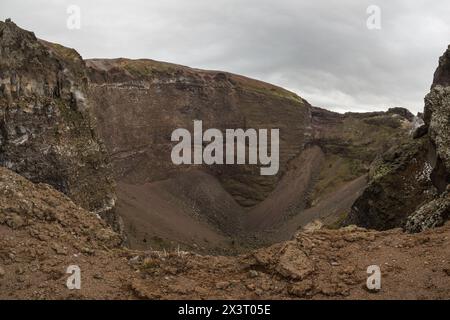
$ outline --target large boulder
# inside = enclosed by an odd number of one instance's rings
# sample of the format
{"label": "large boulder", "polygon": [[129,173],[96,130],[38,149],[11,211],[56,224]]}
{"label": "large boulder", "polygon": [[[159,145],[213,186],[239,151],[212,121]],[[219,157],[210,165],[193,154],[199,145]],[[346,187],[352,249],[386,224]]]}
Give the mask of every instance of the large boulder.
{"label": "large boulder", "polygon": [[87,95],[88,80],[84,62],[76,51],[42,41],[36,38],[33,33],[23,30],[9,20],[0,24],[0,165],[8,168],[35,182],[47,183],[69,196],[75,203],[86,209],[108,217],[114,220],[112,212],[115,202],[114,182],[108,156],[105,148],[96,133],[95,122]]}

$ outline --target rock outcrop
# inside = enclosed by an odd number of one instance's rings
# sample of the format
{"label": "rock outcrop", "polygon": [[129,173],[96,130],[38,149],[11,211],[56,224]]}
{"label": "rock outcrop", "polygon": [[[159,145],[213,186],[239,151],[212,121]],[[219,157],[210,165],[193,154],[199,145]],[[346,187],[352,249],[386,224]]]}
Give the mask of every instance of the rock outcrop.
{"label": "rock outcrop", "polygon": [[355,203],[350,214],[343,224],[356,224],[364,227],[382,230],[397,227],[402,227],[411,232],[416,232],[442,225],[449,217],[450,200],[448,194],[448,186],[450,182],[450,87],[449,77],[450,70],[450,47],[439,60],[439,65],[436,71],[430,93],[425,97],[424,124],[414,135],[414,139],[409,139],[402,144],[394,147],[376,161],[372,166],[370,183],[362,195]]}
{"label": "rock outcrop", "polygon": [[[65,195],[47,184],[41,183],[36,184],[5,168],[0,167],[0,269],[4,271],[0,276],[1,299],[16,298],[24,299],[28,298],[39,299],[56,297],[62,293],[68,298],[67,292],[74,292],[67,289],[65,279],[67,268],[72,265],[80,266],[82,275],[82,289],[85,284],[84,280],[87,275],[92,279],[94,274],[127,269],[127,264],[120,266],[120,257],[111,253],[112,250],[117,250],[121,247],[122,237],[111,229],[109,225],[98,216],[81,208]],[[113,298],[118,295],[106,293],[105,288],[100,285],[96,290],[104,292],[105,297]],[[33,286],[32,292],[27,291]],[[98,266],[93,268],[93,263]]]}
{"label": "rock outcrop", "polygon": [[383,230],[399,227],[403,225],[409,215],[420,205],[432,200],[437,193],[430,179],[432,167],[427,157],[428,153],[429,143],[426,138],[416,139],[393,147],[374,162],[369,175],[369,183],[363,193],[355,202],[349,215],[345,220],[345,224],[354,224],[368,228]]}
{"label": "rock outcrop", "polygon": [[91,113],[90,102],[87,97],[88,79],[84,62],[75,50],[69,49],[37,39],[33,33],[20,29],[12,21],[0,22],[0,164],[20,174],[34,182],[48,183],[69,196],[75,203],[88,210],[102,215],[111,220],[116,220],[112,211],[115,204],[114,182],[108,155],[104,146],[97,135],[95,127],[95,119]]}
{"label": "rock outcrop", "polygon": [[171,134],[175,129],[184,128],[192,131],[194,120],[203,120],[203,129],[216,128],[223,132],[227,129],[265,129],[280,128],[280,170],[276,176],[260,176],[258,165],[229,165],[204,168],[219,179],[227,191],[243,206],[252,206],[266,198],[286,170],[288,162],[301,153],[309,138],[310,116],[310,107],[308,103],[293,93],[269,84],[229,73],[194,69],[182,66],[150,60],[106,59],[87,60],[91,82],[90,94],[98,120],[100,132],[111,155],[117,179],[126,183],[139,184],[165,179],[189,170],[191,166],[177,166],[172,163],[170,156],[174,144],[171,140]]}

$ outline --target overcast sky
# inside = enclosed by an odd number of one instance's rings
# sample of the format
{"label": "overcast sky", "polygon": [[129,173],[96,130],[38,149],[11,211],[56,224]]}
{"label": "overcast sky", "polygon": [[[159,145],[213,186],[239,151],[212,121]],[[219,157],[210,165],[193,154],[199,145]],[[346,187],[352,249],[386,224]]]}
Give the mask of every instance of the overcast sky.
{"label": "overcast sky", "polygon": [[[450,43],[450,0],[444,0],[342,0],[338,1],[268,0],[132,0],[124,1],[100,0],[72,1],[58,0],[0,0],[0,19],[11,18],[21,27],[35,32],[38,37],[77,49],[84,58],[105,57],[151,58],[201,68],[230,71],[273,83],[294,91],[314,105],[338,111],[363,111],[384,109],[395,106],[407,107],[414,113],[423,109],[423,97],[428,92],[439,57]],[[369,16],[366,11],[371,4],[381,8],[381,30],[369,30],[365,24]],[[67,29],[67,9],[73,3],[81,8],[81,29]]]}

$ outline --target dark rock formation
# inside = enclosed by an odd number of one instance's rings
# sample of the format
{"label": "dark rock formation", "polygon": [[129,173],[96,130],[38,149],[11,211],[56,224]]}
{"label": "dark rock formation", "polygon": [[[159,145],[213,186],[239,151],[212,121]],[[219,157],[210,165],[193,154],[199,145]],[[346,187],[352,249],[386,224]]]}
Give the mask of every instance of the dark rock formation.
{"label": "dark rock formation", "polygon": [[449,69],[450,61],[450,44],[446,52],[440,57],[439,61],[439,65],[436,71],[435,72],[432,87],[439,85],[445,87],[446,87],[450,86],[450,67]]}
{"label": "dark rock formation", "polygon": [[375,161],[368,176],[370,182],[362,194],[355,202],[349,215],[344,224],[354,224],[368,228],[383,230],[401,226],[409,215],[420,205],[434,198],[436,191],[432,184],[430,175],[432,168],[428,161],[427,156],[428,143],[426,138],[412,140],[392,148]]}
{"label": "dark rock formation", "polygon": [[404,227],[411,232],[423,231],[428,228],[442,225],[449,217],[450,199],[447,192],[450,179],[450,52],[450,47],[439,60],[439,65],[436,71],[431,91],[425,98],[424,120],[425,124],[416,130],[413,136],[416,140],[410,139],[403,144],[395,147],[373,164],[370,183],[362,195],[355,203],[350,214],[343,224],[355,224],[369,228],[384,229],[399,227]]}
{"label": "dark rock formation", "polygon": [[87,97],[88,80],[84,62],[75,50],[38,40],[33,33],[21,29],[9,21],[4,23],[0,21],[0,165],[8,168],[35,182],[47,183],[69,196],[74,202],[84,208],[114,220],[114,216],[111,212],[115,203],[114,182],[107,153],[95,131],[95,124]]}
{"label": "dark rock formation", "polygon": [[405,229],[411,232],[421,232],[428,229],[437,227],[441,226],[449,219],[450,215],[450,194],[448,190],[437,198],[429,202],[422,206],[418,209],[410,216],[408,218],[406,222]]}
{"label": "dark rock formation", "polygon": [[396,144],[405,138],[409,129],[411,128],[414,117],[408,110],[401,108],[392,108],[385,112],[378,112],[356,113],[349,112],[344,114],[335,113],[324,109],[312,107],[312,143],[320,146],[324,151],[363,161],[368,165],[373,161],[376,155],[387,150],[391,146]]}

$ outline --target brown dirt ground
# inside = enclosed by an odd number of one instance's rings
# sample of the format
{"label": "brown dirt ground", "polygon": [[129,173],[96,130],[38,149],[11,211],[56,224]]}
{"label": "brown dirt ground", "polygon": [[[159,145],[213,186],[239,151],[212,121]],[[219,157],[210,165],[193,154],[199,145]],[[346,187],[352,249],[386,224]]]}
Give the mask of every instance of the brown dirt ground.
{"label": "brown dirt ground", "polygon": [[[118,244],[120,239],[98,218],[73,204],[67,197],[43,184],[36,185],[5,169],[0,169],[0,299],[209,299],[213,298],[238,299],[450,299],[450,223],[437,229],[413,235],[397,230],[378,232],[351,227],[337,230],[318,230],[298,233],[292,240],[236,256],[207,256],[188,252],[140,251],[121,248]],[[382,290],[373,294],[365,289],[366,270],[369,265],[380,265],[382,274]],[[66,289],[67,267],[74,264],[81,266],[82,290],[70,290]]]}

